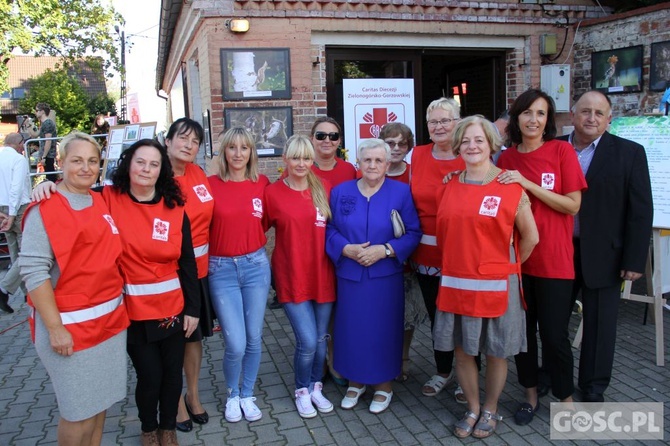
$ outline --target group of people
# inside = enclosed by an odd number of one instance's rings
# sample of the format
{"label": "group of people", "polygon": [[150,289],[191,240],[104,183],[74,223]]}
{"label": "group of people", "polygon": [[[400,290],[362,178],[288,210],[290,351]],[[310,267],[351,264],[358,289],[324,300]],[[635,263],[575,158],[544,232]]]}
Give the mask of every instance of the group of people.
{"label": "group of people", "polygon": [[[323,391],[326,371],[349,385],[339,407],[353,410],[370,387],[374,390],[368,410],[377,415],[388,408],[393,398],[393,381],[407,380],[411,334],[427,313],[431,323],[436,371],[421,389],[430,398],[457,380],[455,398],[468,408],[453,430],[458,438],[491,436],[501,419],[497,404],[507,378],[507,358],[514,355],[520,383],[527,391],[514,417],[517,424],[528,424],[539,409],[537,327],[543,344],[542,366],[549,371],[551,392],[561,401],[571,401],[574,392],[572,355],[567,326],[577,290],[584,305],[584,334],[578,381],[583,401],[602,401],[612,370],[618,293],[621,279],[637,279],[644,267],[652,217],[651,190],[644,148],[606,132],[612,109],[607,97],[595,90],[580,96],[573,109],[574,132],[564,140],[556,137],[554,101],[540,90],[529,90],[517,98],[509,109],[508,148],[499,155],[503,140],[497,127],[480,115],[461,119],[458,102],[443,98],[430,103],[426,116],[431,143],[414,147],[410,163],[403,161],[415,142],[411,130],[403,124],[388,124],[377,139],[363,140],[357,151],[359,170],[335,156],[343,131],[333,118],[317,118],[308,136],[293,135],[284,148],[285,174],[273,184],[260,172],[253,137],[244,128],[232,128],[223,133],[216,174],[209,177],[193,163],[204,135],[200,124],[184,117],[169,127],[164,146],[153,140],[140,140],[124,151],[110,186],[91,189],[98,175],[101,148],[90,136],[75,132],[60,142],[63,182],[41,186],[38,195],[46,197],[26,210],[20,266],[34,312],[31,322],[36,348],[54,384],[61,415],[57,436],[62,444],[100,444],[106,409],[126,396],[125,349],[138,376],[135,392],[144,445],[177,445],[176,429],[189,432],[194,423],[207,424],[209,417],[201,403],[198,386],[203,337],[211,336],[214,316],[220,322],[225,348],[222,364],[227,390],[225,417],[228,422],[263,418],[253,394],[260,365],[263,321],[273,271],[276,293],[295,335],[294,372],[296,410],[305,419],[335,408]],[[271,265],[266,254],[266,232],[273,226],[277,234]],[[485,399],[481,402],[478,378],[482,355],[486,360]],[[186,377],[186,395],[182,395],[182,368]]]}

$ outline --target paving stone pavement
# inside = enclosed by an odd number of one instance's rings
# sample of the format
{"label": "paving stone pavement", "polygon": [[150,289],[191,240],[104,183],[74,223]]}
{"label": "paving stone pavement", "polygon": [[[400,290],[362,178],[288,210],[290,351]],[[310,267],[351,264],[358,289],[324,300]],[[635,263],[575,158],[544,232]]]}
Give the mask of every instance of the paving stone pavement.
{"label": "paving stone pavement", "polygon": [[[453,385],[434,398],[421,396],[420,388],[434,370],[429,327],[427,323],[417,329],[411,353],[410,379],[404,383],[394,383],[394,396],[389,410],[379,415],[370,414],[367,409],[372,396],[370,391],[354,410],[346,411],[338,407],[345,390],[331,382],[326,382],[324,392],[337,406],[333,412],[308,420],[300,419],[294,406],[292,360],[294,342],[290,326],[283,310],[266,311],[262,361],[256,389],[257,404],[263,412],[263,418],[256,422],[227,423],[223,415],[226,393],[222,370],[223,344],[220,332],[205,341],[200,386],[202,403],[210,415],[210,423],[201,426],[196,425],[191,433],[177,433],[181,446],[196,445],[445,445],[457,444],[528,445],[539,446],[552,443],[549,439],[549,403],[556,400],[552,397],[542,397],[542,408],[530,426],[516,426],[512,417],[524,392],[517,383],[514,362],[510,361],[508,380],[498,410],[504,418],[495,435],[482,441],[472,438],[460,440],[452,435],[453,425],[466,408],[453,399]],[[0,445],[55,445],[58,411],[52,386],[30,340],[27,321],[28,309],[21,296],[12,296],[10,303],[16,311],[11,315],[0,313]],[[670,400],[670,366],[660,367],[655,366],[654,325],[642,325],[645,304],[621,301],[613,380],[605,397],[610,402],[656,401],[665,403],[664,420],[665,440],[670,439],[670,412],[666,403]],[[129,396],[108,410],[102,445],[139,445],[140,425],[133,396],[135,381],[134,371],[129,363]],[[589,442],[562,442],[556,444],[667,444],[663,441]],[[570,332],[574,337],[579,321],[579,316],[573,316]],[[670,333],[670,315],[666,314],[664,321],[665,334]],[[577,364],[578,350],[574,350]]]}

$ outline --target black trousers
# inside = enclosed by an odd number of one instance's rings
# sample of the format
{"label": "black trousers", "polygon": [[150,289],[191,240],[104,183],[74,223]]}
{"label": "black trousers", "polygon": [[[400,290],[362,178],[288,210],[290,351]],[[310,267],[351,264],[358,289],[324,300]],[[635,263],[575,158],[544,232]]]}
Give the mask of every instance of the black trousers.
{"label": "black trousers", "polygon": [[[423,298],[424,302],[431,324],[431,339],[432,337],[432,330],[434,325],[436,310],[437,310],[436,303],[439,290],[440,280],[440,276],[432,276],[418,273],[416,274]],[[447,352],[434,350],[434,356],[438,374],[451,374],[453,367],[454,351]]]}
{"label": "black trousers", "polygon": [[574,239],[575,249],[575,264],[576,278],[573,290],[573,299],[576,299],[577,293],[582,292],[581,300],[583,307],[583,331],[578,378],[578,386],[585,393],[603,394],[607,388],[611,379],[615,348],[617,321],[621,292],[621,284],[617,282],[614,286],[593,289],[586,286],[583,279],[578,239]]}
{"label": "black trousers", "polygon": [[127,344],[127,350],[137,374],[137,383],[135,391],[135,398],[143,432],[151,432],[157,429],[172,430],[176,429],[176,420],[178,408],[178,403],[182,387],[182,372],[184,356],[185,338],[182,331],[178,331],[173,334],[158,341],[147,343],[131,343]]}
{"label": "black trousers", "polygon": [[[45,172],[54,172],[55,170],[55,158],[46,157],[45,160],[44,166]],[[58,174],[48,174],[50,175],[46,175],[46,179],[49,181],[56,182],[58,178]]]}
{"label": "black trousers", "polygon": [[574,394],[574,381],[573,376],[574,362],[569,335],[568,326],[572,311],[572,300],[573,280],[567,279],[554,279],[537,277],[524,274],[522,278],[524,297],[527,306],[526,319],[527,352],[516,354],[515,359],[519,383],[526,388],[536,387],[538,383],[538,354],[537,331],[538,324],[543,353],[543,364],[550,376],[553,395],[559,399],[564,399]]}

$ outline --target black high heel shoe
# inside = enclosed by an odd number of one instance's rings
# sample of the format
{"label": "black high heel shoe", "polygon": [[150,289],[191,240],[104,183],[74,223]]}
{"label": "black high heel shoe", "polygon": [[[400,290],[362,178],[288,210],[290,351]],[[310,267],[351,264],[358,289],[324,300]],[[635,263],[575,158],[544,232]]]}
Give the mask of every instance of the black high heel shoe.
{"label": "black high heel shoe", "polygon": [[187,401],[187,395],[184,396],[184,401],[186,409],[192,421],[198,424],[204,424],[208,423],[209,419],[209,416],[206,410],[203,413],[199,414],[194,414],[191,410]]}
{"label": "black high heel shoe", "polygon": [[176,422],[176,429],[181,432],[188,432],[192,431],[193,427],[193,422],[189,419],[182,422]]}

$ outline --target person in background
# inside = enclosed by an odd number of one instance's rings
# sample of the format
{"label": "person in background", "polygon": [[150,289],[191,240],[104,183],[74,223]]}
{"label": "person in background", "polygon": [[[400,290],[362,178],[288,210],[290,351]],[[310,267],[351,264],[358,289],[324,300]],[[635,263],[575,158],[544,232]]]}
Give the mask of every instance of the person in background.
{"label": "person in background", "polygon": [[[439,289],[442,252],[438,249],[436,241],[436,222],[437,208],[436,191],[442,187],[444,176],[455,171],[462,171],[465,166],[463,160],[453,153],[452,141],[453,131],[460,118],[460,107],[456,101],[450,98],[441,98],[429,103],[426,114],[428,131],[432,143],[415,147],[413,151],[410,175],[410,186],[421,224],[422,235],[420,244],[411,257],[411,265],[416,273],[432,328],[435,320],[437,294]],[[423,395],[432,397],[437,395],[456,378],[453,369],[453,351],[442,351],[434,349],[434,357],[438,371],[422,387]],[[466,402],[461,388],[457,387],[455,395],[460,404]]]}
{"label": "person in background", "polygon": [[[455,128],[453,138],[454,153],[465,161],[465,170],[457,178],[453,178],[442,188],[437,217],[437,234],[438,248],[449,251],[442,256],[441,278],[433,336],[436,348],[443,351],[455,350],[457,375],[466,397],[468,409],[462,419],[456,423],[454,434],[461,439],[471,435],[477,438],[486,438],[493,434],[502,419],[498,414],[498,401],[504,387],[507,375],[507,358],[524,350],[526,346],[525,320],[520,288],[520,264],[528,258],[538,241],[538,233],[526,194],[518,184],[502,184],[495,180],[502,172],[491,162],[491,155],[499,150],[501,143],[494,126],[480,114],[463,119]],[[486,400],[480,405],[479,376],[475,359],[480,351],[486,355]]]}
{"label": "person in background", "polygon": [[184,370],[187,390],[185,395],[180,396],[176,429],[186,433],[192,430],[194,422],[198,424],[206,424],[209,420],[209,415],[201,403],[198,385],[202,360],[202,338],[213,336],[213,312],[210,300],[207,274],[209,261],[209,232],[214,204],[210,186],[206,174],[195,162],[204,134],[202,126],[197,122],[189,118],[180,118],[171,125],[165,137],[167,153],[173,168],[174,176],[186,200],[184,208],[191,224],[191,233],[198,276],[200,303],[199,325],[190,337],[186,339],[184,359]]}
{"label": "person in background", "polygon": [[508,144],[508,137],[507,129],[510,117],[509,116],[509,110],[505,109],[500,115],[497,120],[493,122],[495,128],[501,140],[501,149],[494,154],[493,155],[493,161],[494,165],[497,165],[497,162],[502,152],[507,149],[506,144]]}
{"label": "person in background", "polygon": [[0,213],[5,214],[6,218],[0,220],[0,229],[5,235],[12,265],[9,270],[0,282],[0,309],[7,313],[13,313],[14,311],[9,304],[9,294],[14,295],[22,284],[18,259],[22,237],[22,220],[25,211],[30,202],[30,195],[31,187],[29,177],[29,163],[23,154],[24,148],[24,140],[22,135],[18,133],[9,133],[4,139],[4,146],[0,147]]}
{"label": "person in background", "polygon": [[[110,124],[105,120],[105,116],[102,114],[98,114],[94,119],[93,123],[91,127],[91,135],[108,135],[110,130]],[[103,136],[105,137],[97,138],[104,152],[107,147],[107,136]]]}
{"label": "person in background", "polygon": [[333,411],[333,405],[323,394],[322,379],[327,348],[328,326],[335,298],[335,280],[333,266],[325,251],[326,224],[331,215],[328,201],[330,189],[311,170],[314,158],[314,149],[308,137],[295,135],[288,139],[283,156],[287,177],[265,188],[265,199],[268,224],[276,228],[276,243],[272,258],[272,267],[279,296],[296,338],[294,358],[295,389],[295,402],[299,415],[304,418],[314,418],[318,412],[327,413]]}
{"label": "person in background", "polygon": [[[35,107],[35,116],[41,122],[38,138],[57,138],[57,132],[56,123],[50,117],[51,109],[49,105],[45,103],[38,103]],[[40,141],[38,155],[38,160],[43,163],[45,172],[54,172],[57,147],[56,140],[49,139]],[[46,179],[53,182],[59,177],[55,174],[47,174]]]}
{"label": "person in background", "polygon": [[581,208],[575,219],[574,244],[574,261],[576,277],[573,298],[581,290],[583,307],[583,334],[579,366],[578,382],[584,402],[602,402],[611,378],[615,347],[618,307],[622,280],[638,280],[642,275],[647,257],[653,218],[653,205],[649,171],[645,149],[635,142],[610,134],[607,129],[612,117],[611,101],[599,91],[588,91],[578,99],[572,109],[573,133],[560,139],[569,141],[576,152],[588,186],[583,196]]}
{"label": "person in background", "polygon": [[[409,366],[410,362],[409,355],[412,340],[415,328],[425,320],[426,312],[416,274],[406,264],[404,275],[405,300],[403,354],[403,362],[401,374],[396,377],[396,381],[403,382],[409,378]],[[379,136],[391,149],[391,159],[385,176],[409,185],[410,179],[410,165],[403,160],[414,143],[414,136],[411,129],[403,123],[387,123],[382,129]]]}
{"label": "person in background", "polygon": [[573,306],[572,293],[574,274],[572,237],[574,216],[579,209],[586,184],[576,156],[569,144],[556,139],[555,108],[553,99],[541,90],[531,89],[520,95],[510,107],[509,137],[513,145],[502,154],[497,166],[505,170],[497,180],[503,184],[519,183],[529,194],[533,213],[541,239],[528,259],[522,265],[528,349],[515,357],[519,382],[526,390],[525,401],[518,408],[513,418],[518,425],[525,425],[531,422],[539,407],[538,384],[539,383],[537,333],[539,327],[545,369],[549,371],[553,396],[564,402],[571,402],[574,389],[574,364],[568,328]]}
{"label": "person in background", "polygon": [[225,345],[223,368],[228,394],[224,416],[228,422],[239,422],[243,416],[249,421],[261,420],[262,413],[255,403],[254,388],[261,360],[261,346],[264,317],[270,283],[270,267],[266,252],[264,191],[269,182],[268,178],[258,173],[258,158],[253,137],[245,128],[236,127],[228,130],[223,137],[219,157],[219,174],[208,177],[214,201],[214,207],[210,232],[210,257],[208,274],[212,304],[222,329]]}
{"label": "person in background", "polygon": [[[418,219],[409,188],[399,181],[387,181],[385,176],[391,156],[389,146],[380,139],[364,139],[358,149],[358,160],[363,175],[361,179],[346,182],[334,188],[331,194],[330,205],[333,216],[327,228],[326,251],[336,267],[337,285],[337,302],[334,321],[334,367],[349,379],[349,387],[341,403],[343,409],[353,409],[366,390],[366,384],[373,385],[375,392],[369,411],[375,415],[389,408],[393,394],[391,381],[401,373],[403,336],[404,300],[403,273],[405,261],[416,247],[421,236]],[[395,209],[406,226],[403,234],[395,234],[391,216]]]}
{"label": "person in background", "polygon": [[122,242],[114,220],[101,195],[89,191],[99,172],[100,147],[94,139],[85,134],[75,132],[64,138],[59,147],[63,170],[63,181],[58,185],[52,198],[28,208],[24,216],[24,236],[19,261],[22,276],[28,290],[28,304],[35,310],[30,320],[35,348],[53,384],[59,409],[58,445],[101,445],[106,409],[126,398],[127,378],[126,338],[129,321],[123,293],[123,279],[120,269]]}

